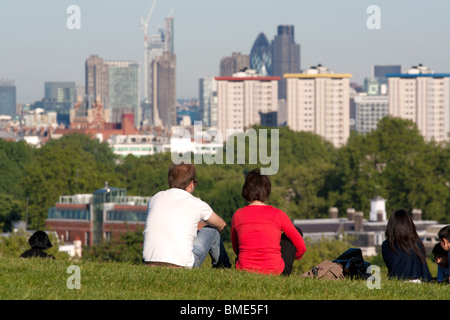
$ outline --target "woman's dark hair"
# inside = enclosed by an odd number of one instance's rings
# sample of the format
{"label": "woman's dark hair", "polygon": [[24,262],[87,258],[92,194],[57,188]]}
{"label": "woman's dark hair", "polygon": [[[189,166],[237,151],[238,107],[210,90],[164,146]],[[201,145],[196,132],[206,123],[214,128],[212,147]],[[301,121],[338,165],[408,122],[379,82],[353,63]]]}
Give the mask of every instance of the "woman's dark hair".
{"label": "woman's dark hair", "polygon": [[393,212],[390,217],[387,226],[386,232],[385,234],[389,244],[389,246],[394,253],[396,252],[395,246],[396,246],[406,253],[411,255],[411,251],[415,253],[423,263],[426,261],[425,250],[424,246],[417,233],[416,228],[412,219],[406,210],[402,209],[398,209]]}
{"label": "woman's dark hair", "polygon": [[37,231],[29,238],[28,242],[32,249],[39,249],[43,250],[48,249],[52,247],[52,245],[47,234],[43,231]]}
{"label": "woman's dark hair", "polygon": [[181,163],[172,165],[169,169],[168,178],[169,188],[177,188],[185,190],[189,185],[196,177],[196,169],[194,165]]}
{"label": "woman's dark hair", "polygon": [[433,248],[432,250],[432,254],[435,255],[443,256],[447,257],[448,253],[446,250],[444,250],[440,244],[441,243],[437,243]]}
{"label": "woman's dark hair", "polygon": [[260,169],[253,169],[247,174],[244,185],[242,191],[242,196],[246,201],[251,202],[257,200],[264,202],[267,200],[271,192],[271,184],[270,179],[265,175],[261,175]]}

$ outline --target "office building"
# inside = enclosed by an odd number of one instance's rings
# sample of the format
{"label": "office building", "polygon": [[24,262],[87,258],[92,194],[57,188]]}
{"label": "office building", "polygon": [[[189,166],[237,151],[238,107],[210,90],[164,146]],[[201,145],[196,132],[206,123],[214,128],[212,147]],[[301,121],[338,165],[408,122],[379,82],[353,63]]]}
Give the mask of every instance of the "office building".
{"label": "office building", "polygon": [[74,103],[77,97],[76,95],[77,91],[76,90],[76,86],[75,82],[44,82],[44,99],[48,101],[61,102],[70,102]]}
{"label": "office building", "polygon": [[260,33],[257,37],[252,47],[250,54],[250,68],[256,71],[259,75],[264,76],[270,76],[272,73],[272,51],[271,46],[267,38],[264,33]]}
{"label": "office building", "polygon": [[109,99],[108,68],[103,59],[95,55],[91,55],[85,62],[85,94],[95,100],[99,100],[105,108],[109,108]]}
{"label": "office building", "polygon": [[410,120],[414,122],[423,136],[428,141],[434,140],[438,142],[445,141],[449,141],[450,125],[450,73],[437,73],[425,66],[420,64],[409,69],[407,73],[401,74],[387,74],[389,91],[389,114],[392,116]]}
{"label": "office building", "polygon": [[218,123],[217,102],[217,80],[213,77],[204,77],[199,79],[199,101],[201,118],[204,126],[211,127],[217,127]]}
{"label": "office building", "polygon": [[285,74],[284,76],[287,81],[287,126],[294,131],[309,131],[321,136],[337,147],[344,145],[347,141],[350,133],[349,114],[349,79],[353,76],[350,74],[336,74],[325,67],[318,65],[298,74]]}
{"label": "office building", "polygon": [[172,17],[168,17],[166,18],[165,18],[164,39],[164,51],[166,52],[175,53],[174,48],[174,18]]}
{"label": "office building", "polygon": [[300,45],[295,43],[294,30],[294,26],[290,25],[279,25],[277,29],[277,33],[272,42],[272,75],[280,77],[281,79],[278,92],[279,99],[286,99],[287,88],[286,79],[282,76],[287,73],[298,73],[301,71],[300,66]]}
{"label": "office building", "polygon": [[4,115],[11,116],[13,119],[16,115],[16,88],[15,84],[13,80],[8,80],[2,79],[0,82],[0,115]]}
{"label": "office building", "polygon": [[45,224],[47,229],[55,231],[62,242],[71,242],[78,238],[85,245],[100,244],[102,240],[109,240],[113,238],[118,238],[121,234],[144,227],[147,214],[147,204],[151,197],[127,196],[126,189],[110,187],[105,182],[105,187],[97,190],[90,194],[79,194],[67,196],[61,196],[55,206],[49,209],[47,218]]}
{"label": "office building", "polygon": [[153,100],[154,94],[153,90],[156,85],[154,83],[153,64],[155,60],[166,52],[175,55],[174,46],[174,17],[170,16],[164,19],[164,26],[158,29],[157,33],[153,34],[148,42],[146,38],[146,43],[144,65],[144,100],[141,105],[142,106],[141,113],[142,122],[146,125],[155,125],[154,103]]}
{"label": "office building", "polygon": [[256,74],[255,70],[247,70],[244,72],[235,73],[232,77],[216,77],[217,82],[218,114],[218,128],[221,133],[223,138],[227,139],[229,135],[237,132],[241,132],[254,125],[273,126],[277,126],[277,111],[278,87],[279,77],[262,77]]}
{"label": "office building", "polygon": [[176,58],[175,54],[169,52],[165,52],[160,56],[156,57],[152,62],[152,86],[153,84],[152,93],[153,115],[154,119],[152,123],[156,126],[163,126],[167,128],[170,128],[177,125],[176,102]]}
{"label": "office building", "polygon": [[108,97],[111,120],[110,121],[114,123],[120,123],[123,114],[134,114],[135,127],[139,127],[141,118],[140,116],[139,79],[139,66],[137,62],[131,61],[104,61],[108,69]]}
{"label": "office building", "polygon": [[86,60],[85,67],[86,71],[85,78],[85,90],[88,100],[101,104],[103,108],[109,110],[110,122],[120,123],[123,114],[134,113],[135,126],[139,127],[141,119],[139,89],[139,66],[137,62],[131,61],[106,61],[96,55],[92,55]]}
{"label": "office building", "polygon": [[399,65],[373,65],[372,75],[373,77],[382,78],[386,78],[387,73],[388,74],[397,73],[401,73],[401,66]]}
{"label": "office building", "polygon": [[244,55],[239,52],[235,52],[229,57],[223,57],[220,62],[220,76],[223,77],[230,77],[235,73],[239,72],[245,69],[249,69],[250,67],[250,60],[249,55]]}
{"label": "office building", "polygon": [[365,93],[360,93],[354,97],[355,107],[355,130],[360,133],[363,134],[367,133],[376,129],[379,121],[383,118],[388,115],[389,111],[389,101],[387,95],[369,95]]}
{"label": "office building", "polygon": [[36,101],[33,105],[33,109],[37,108],[41,108],[48,112],[57,112],[57,120],[58,124],[63,124],[67,126],[70,124],[70,110],[74,108],[74,105],[77,99],[77,88],[75,82],[44,82],[44,99],[41,101]]}

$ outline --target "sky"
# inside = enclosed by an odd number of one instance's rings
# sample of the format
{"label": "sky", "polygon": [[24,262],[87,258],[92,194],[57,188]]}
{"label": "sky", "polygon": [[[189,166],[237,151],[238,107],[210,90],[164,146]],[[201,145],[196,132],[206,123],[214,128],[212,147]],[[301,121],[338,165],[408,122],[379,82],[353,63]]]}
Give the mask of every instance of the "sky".
{"label": "sky", "polygon": [[[270,42],[275,37],[278,25],[284,24],[295,25],[295,40],[301,47],[301,69],[306,69],[313,65],[323,64],[336,73],[352,73],[352,81],[362,85],[365,77],[371,76],[373,65],[395,64],[401,65],[404,72],[413,66],[421,63],[440,73],[450,73],[450,1],[444,0],[229,0],[158,0],[151,16],[148,33],[153,34],[164,25],[164,19],[171,11],[174,18],[174,44],[177,62],[177,99],[198,98],[198,79],[205,76],[219,76],[220,59],[235,52],[249,54],[253,43],[260,32],[264,32]],[[85,74],[84,63],[89,56],[95,54],[106,60],[134,60],[142,66],[144,58],[144,38],[139,19],[146,16],[155,0],[0,0],[0,79],[12,79],[16,83],[17,103],[32,103],[44,97],[44,81],[73,81],[80,85],[84,85]],[[65,22],[71,15],[66,12],[69,5],[77,5],[80,9],[80,29],[69,30]],[[371,5],[376,5],[380,8],[379,23],[380,29],[368,29],[367,24],[374,13],[366,10]],[[141,95],[143,92],[143,71],[141,66]]]}

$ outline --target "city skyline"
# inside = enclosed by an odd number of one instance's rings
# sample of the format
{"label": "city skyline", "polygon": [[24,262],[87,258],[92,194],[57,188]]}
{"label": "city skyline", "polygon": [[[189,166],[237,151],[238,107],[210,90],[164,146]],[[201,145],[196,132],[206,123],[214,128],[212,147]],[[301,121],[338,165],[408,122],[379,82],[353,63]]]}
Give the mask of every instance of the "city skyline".
{"label": "city skyline", "polygon": [[[271,42],[276,34],[278,25],[293,25],[295,29],[295,42],[301,45],[301,70],[306,69],[313,65],[322,64],[339,73],[351,73],[353,77],[350,81],[362,85],[365,77],[370,77],[373,65],[401,65],[403,73],[415,64],[423,63],[438,73],[450,73],[450,43],[447,39],[450,28],[450,21],[445,17],[450,10],[450,4],[432,0],[425,6],[419,1],[363,1],[359,0],[335,1],[294,1],[290,0],[274,1],[203,1],[159,0],[155,7],[149,25],[149,37],[164,26],[164,20],[171,11],[174,18],[174,50],[177,56],[177,99],[199,98],[198,80],[203,76],[219,76],[220,59],[235,52],[249,54],[254,41],[262,31]],[[5,1],[0,4],[0,36],[0,78],[14,80],[17,88],[17,103],[33,103],[44,98],[44,83],[52,81],[74,81],[78,86],[85,83],[84,62],[91,55],[97,55],[107,60],[133,60],[139,62],[142,90],[143,62],[144,58],[143,33],[140,27],[140,17],[146,16],[154,0],[114,1],[57,1],[45,0],[37,2],[25,1]],[[67,29],[66,22],[70,15],[65,12],[71,4],[79,5],[81,17],[79,30]],[[371,30],[365,25],[371,14],[365,11],[371,5],[377,5],[381,10],[381,29]]]}

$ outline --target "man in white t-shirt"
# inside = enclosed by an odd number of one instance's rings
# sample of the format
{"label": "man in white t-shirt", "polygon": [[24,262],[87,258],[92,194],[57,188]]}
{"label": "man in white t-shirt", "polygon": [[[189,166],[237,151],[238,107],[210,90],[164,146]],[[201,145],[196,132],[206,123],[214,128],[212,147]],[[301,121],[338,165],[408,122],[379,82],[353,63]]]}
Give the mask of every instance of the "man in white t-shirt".
{"label": "man in white t-shirt", "polygon": [[197,183],[195,166],[182,163],[177,165],[172,165],[169,170],[169,190],[161,191],[152,197],[148,205],[148,212],[144,234],[143,259],[145,264],[156,266],[167,266],[192,268],[200,266],[209,252],[213,267],[231,267],[228,256],[221,240],[220,233],[226,225],[225,221],[215,213],[208,204],[193,195]]}

